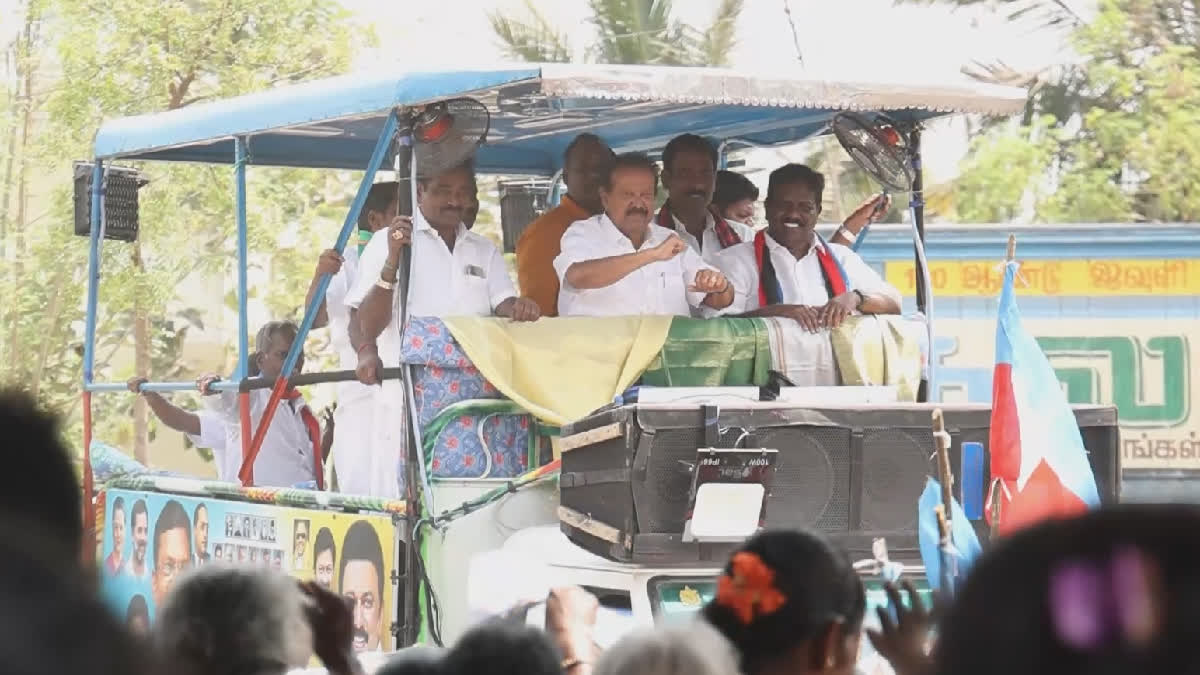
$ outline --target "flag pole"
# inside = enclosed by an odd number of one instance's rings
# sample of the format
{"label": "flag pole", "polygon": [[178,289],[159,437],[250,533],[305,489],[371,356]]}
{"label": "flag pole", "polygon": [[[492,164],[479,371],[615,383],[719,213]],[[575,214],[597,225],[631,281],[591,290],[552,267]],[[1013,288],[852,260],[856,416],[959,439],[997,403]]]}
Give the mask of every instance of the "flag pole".
{"label": "flag pole", "polygon": [[[990,532],[992,537],[997,537],[999,533],[1000,522],[1002,517],[1002,507],[1001,503],[1004,487],[1000,478],[994,478],[990,486],[988,500],[990,507]],[[1016,245],[1016,239],[1015,234],[1010,233],[1007,241],[1005,261],[1006,265],[1015,261]]]}
{"label": "flag pole", "polygon": [[946,432],[943,411],[937,407],[932,413],[932,433],[935,444],[942,503],[936,510],[939,533],[939,548],[941,585],[945,593],[952,594],[957,573],[954,568],[956,561],[952,551],[953,546],[952,535],[952,506],[953,501],[952,490],[954,480],[949,459],[950,435]]}
{"label": "flag pole", "polygon": [[1010,233],[1007,243],[1006,258],[1006,262],[1013,262],[1015,258],[1016,246],[1016,239],[1015,235]]}

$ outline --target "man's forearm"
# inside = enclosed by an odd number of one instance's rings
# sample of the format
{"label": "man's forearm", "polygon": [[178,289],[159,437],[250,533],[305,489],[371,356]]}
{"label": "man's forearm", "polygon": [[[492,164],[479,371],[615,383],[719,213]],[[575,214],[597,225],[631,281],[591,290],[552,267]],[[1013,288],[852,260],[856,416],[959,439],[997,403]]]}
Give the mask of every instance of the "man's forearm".
{"label": "man's forearm", "polygon": [[[320,328],[328,325],[328,316],[326,300],[322,298],[311,328]],[[306,308],[310,306],[320,283],[321,275],[319,274],[313,277],[306,295],[304,306]]]}
{"label": "man's forearm", "polygon": [[634,253],[608,257],[574,263],[566,270],[565,281],[574,288],[581,290],[604,288],[617,282],[653,261],[647,250]]}
{"label": "man's forearm", "polygon": [[859,311],[864,314],[893,315],[900,314],[901,308],[894,298],[881,294],[864,294],[862,302],[859,307]]}
{"label": "man's forearm", "polygon": [[352,348],[359,354],[365,345],[376,343],[373,339],[369,340],[363,336],[362,330],[358,318],[358,310],[354,308],[349,308],[349,314],[348,335]]}
{"label": "man's forearm", "polygon": [[142,395],[157,418],[171,429],[196,436],[200,435],[201,431],[200,418],[195,414],[182,409],[172,404],[156,392],[147,392]]}

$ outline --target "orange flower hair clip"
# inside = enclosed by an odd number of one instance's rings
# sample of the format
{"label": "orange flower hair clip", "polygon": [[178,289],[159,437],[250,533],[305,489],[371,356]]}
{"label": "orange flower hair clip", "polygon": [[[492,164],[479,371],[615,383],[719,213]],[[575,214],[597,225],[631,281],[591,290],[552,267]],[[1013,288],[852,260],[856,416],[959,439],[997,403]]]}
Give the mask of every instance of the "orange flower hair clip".
{"label": "orange flower hair clip", "polygon": [[757,554],[742,551],[733,555],[730,565],[730,570],[719,579],[716,599],[716,603],[731,610],[743,624],[749,624],[758,616],[770,615],[780,609],[786,601],[786,596],[774,587],[775,573]]}

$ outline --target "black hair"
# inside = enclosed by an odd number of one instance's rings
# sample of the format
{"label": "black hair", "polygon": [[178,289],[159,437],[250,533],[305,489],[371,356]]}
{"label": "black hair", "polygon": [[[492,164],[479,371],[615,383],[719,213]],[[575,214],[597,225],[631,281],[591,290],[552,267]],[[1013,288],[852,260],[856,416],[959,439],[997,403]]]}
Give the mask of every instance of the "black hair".
{"label": "black hair", "polygon": [[193,512],[193,522],[197,518],[201,510],[203,510],[207,513],[208,509],[204,503],[198,503],[195,508]]}
{"label": "black hair", "polygon": [[146,516],[148,521],[147,505],[144,499],[138,499],[133,506],[130,513],[130,526],[132,528],[137,516],[140,514]]}
{"label": "black hair", "polygon": [[543,631],[524,625],[508,621],[492,620],[476,626],[463,635],[443,659],[443,671],[451,673],[488,673],[492,675],[562,675],[561,658],[557,650]]}
{"label": "black hair", "polygon": [[622,169],[638,169],[650,172],[654,180],[655,191],[657,191],[658,177],[658,170],[656,164],[644,153],[631,152],[617,155],[609,166],[609,170],[605,180],[605,188],[611,190],[615,173]]}
{"label": "black hair", "polygon": [[119,510],[124,514],[124,509],[125,505],[123,497],[117,496],[114,501],[112,508],[112,512],[114,513]]}
{"label": "black hair", "polygon": [[435,173],[421,172],[419,165],[418,182],[421,186],[428,186],[429,182],[442,175],[457,171],[468,171],[472,184],[476,184],[476,178],[474,158],[470,157],[465,160],[457,164],[444,169]]}
{"label": "black hair", "polygon": [[336,544],[334,540],[330,529],[326,527],[322,527],[318,532],[314,540],[313,547],[313,565],[315,570],[317,564],[316,559],[324,551],[329,550],[336,560]]}
{"label": "black hair", "polygon": [[19,478],[9,481],[0,494],[0,513],[39,524],[75,553],[74,561],[80,560],[83,545],[82,496],[74,465],[73,454],[64,441],[58,416],[41,408],[33,397],[16,390],[0,391],[0,426],[5,432],[5,443],[11,450],[6,453],[8,475]]}
{"label": "black hair", "polygon": [[716,177],[716,185],[712,202],[718,209],[722,210],[740,201],[746,200],[757,201],[759,194],[758,188],[745,176],[737,172],[726,170],[719,170]]}
{"label": "black hair", "polygon": [[[974,566],[939,627],[935,673],[986,675],[1021,673],[1039,675],[1078,673],[1113,673],[1200,672],[1200,654],[1192,648],[1194,627],[1200,616],[1200,539],[1200,508],[1192,505],[1120,504],[1070,519],[1048,521],[1017,531],[998,542]],[[1144,644],[1122,637],[1119,627],[1091,647],[1079,648],[1064,643],[1051,614],[1056,601],[1051,582],[1058,570],[1077,565],[1098,572],[1111,568],[1115,556],[1133,551],[1150,571],[1151,584],[1137,595],[1150,603],[1150,614],[1159,618],[1159,624]],[[1119,613],[1111,607],[1099,610],[1109,616]],[[1091,598],[1102,594],[1098,589],[1092,589]],[[1117,584],[1108,585],[1115,594]]]}
{"label": "black hair", "polygon": [[6,611],[0,613],[0,659],[5,672],[38,675],[84,672],[95,675],[139,675],[155,671],[146,651],[126,629],[119,617],[89,586],[88,574],[80,574],[78,559],[65,560],[59,534],[29,530],[27,518],[18,518],[4,524],[0,538],[0,604]]}
{"label": "black hair", "polygon": [[[596,143],[608,149],[608,145],[598,136],[591,133],[581,133],[574,138],[567,146],[563,154],[563,159],[564,167],[569,161],[571,155],[579,146],[585,143]],[[609,152],[613,152],[610,147]]]}
{"label": "black hair", "polygon": [[688,133],[677,136],[667,143],[662,153],[662,162],[665,170],[670,170],[674,160],[678,153],[685,151],[692,151],[705,154],[710,158],[713,169],[717,169],[718,161],[718,150],[707,140],[700,136]]}
{"label": "black hair", "polygon": [[139,616],[143,617],[149,620],[149,609],[145,597],[139,594],[133,596],[127,607],[126,616],[126,622],[129,623],[134,617]]}
{"label": "black hair", "polygon": [[384,567],[382,547],[377,532],[369,522],[364,520],[360,520],[355,522],[349,527],[343,540],[342,551],[342,556],[339,567],[338,588],[343,588],[345,570],[349,562],[356,560],[363,560],[373,564],[377,573],[378,592],[380,607],[382,602],[384,582]]}
{"label": "black hair", "polygon": [[822,195],[825,184],[825,178],[822,174],[805,165],[794,163],[788,163],[772,171],[769,177],[766,201],[771,201],[779,188],[784,185],[799,183],[804,185],[812,191],[818,208],[822,201]]}
{"label": "black hair", "polygon": [[398,197],[399,183],[394,181],[374,183],[369,191],[357,220],[358,228],[364,231],[370,227],[368,217],[370,212],[385,213],[393,202],[396,202]]}
{"label": "black hair", "polygon": [[[744,623],[737,611],[714,600],[704,608],[704,617],[733,643],[741,656],[743,673],[755,675],[771,664],[786,656],[796,646],[819,635],[831,621],[841,620],[849,635],[860,629],[865,611],[865,593],[862,583],[845,553],[834,548],[823,538],[813,533],[791,530],[769,530],[758,533],[745,542],[734,555],[751,553],[774,573],[773,586],[782,596],[783,604],[773,612],[761,613]],[[732,574],[733,557],[724,570],[725,575]]]}
{"label": "black hair", "polygon": [[160,537],[167,532],[176,529],[184,529],[186,533],[189,559],[191,558],[192,536],[191,523],[186,512],[180,502],[176,500],[168,500],[160,512],[155,523],[153,534],[155,565],[157,565],[157,557],[160,546]]}

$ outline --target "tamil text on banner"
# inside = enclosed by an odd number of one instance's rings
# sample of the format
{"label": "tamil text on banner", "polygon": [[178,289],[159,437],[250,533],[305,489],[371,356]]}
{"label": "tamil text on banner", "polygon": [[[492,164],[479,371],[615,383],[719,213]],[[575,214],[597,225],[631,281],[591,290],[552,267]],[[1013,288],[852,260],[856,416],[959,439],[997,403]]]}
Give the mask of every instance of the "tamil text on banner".
{"label": "tamil text on banner", "polygon": [[101,567],[103,594],[112,608],[134,631],[146,631],[176,579],[195,566],[213,564],[248,565],[277,569],[302,580],[313,580],[354,602],[355,649],[359,651],[386,651],[394,649],[391,628],[395,612],[395,591],[392,581],[397,547],[396,531],[390,516],[313,510],[150,492],[116,489],[106,492]]}
{"label": "tamil text on banner", "polygon": [[[1022,263],[1020,273],[1025,283],[1017,284],[1016,293],[1020,296],[1053,296],[1102,297],[1139,296],[1195,296],[1200,285],[1200,260],[1179,259],[1065,259],[1061,260],[1033,260]],[[930,276],[935,297],[997,296],[1001,290],[1004,278],[1002,268],[993,260],[936,260],[930,262]],[[888,261],[885,266],[885,277],[907,297],[915,297],[915,281],[912,261]]]}
{"label": "tamil text on banner", "polygon": [[[1167,469],[1200,469],[1200,415],[1191,405],[1200,398],[1200,342],[1193,337],[1200,334],[1200,319],[1120,319],[1083,318],[1027,319],[1023,322],[1049,360],[1070,403],[1115,405],[1119,413],[1122,460],[1124,468]],[[934,390],[943,402],[987,403],[991,400],[995,325],[993,320],[939,318],[932,356],[936,366]]]}

